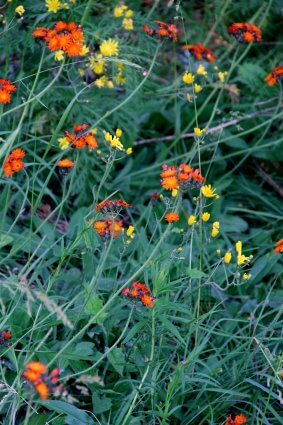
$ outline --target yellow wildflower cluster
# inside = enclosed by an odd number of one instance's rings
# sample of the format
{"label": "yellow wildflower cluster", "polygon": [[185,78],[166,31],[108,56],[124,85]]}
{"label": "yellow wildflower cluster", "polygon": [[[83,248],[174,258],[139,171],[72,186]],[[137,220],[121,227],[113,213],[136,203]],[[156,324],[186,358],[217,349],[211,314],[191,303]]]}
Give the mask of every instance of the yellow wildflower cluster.
{"label": "yellow wildflower cluster", "polygon": [[21,16],[25,13],[25,9],[23,5],[18,5],[20,6],[16,7],[15,12],[17,15]]}
{"label": "yellow wildflower cluster", "polygon": [[121,129],[117,129],[114,136],[110,134],[112,133],[106,132],[104,136],[105,140],[111,147],[111,148],[116,149],[121,151],[125,151],[124,147],[120,139],[122,135],[122,131]]}
{"label": "yellow wildflower cluster", "polygon": [[122,5],[115,7],[114,12],[114,18],[118,19],[119,18],[123,18],[122,23],[122,27],[125,29],[123,30],[129,31],[133,30],[134,26],[133,25],[133,20],[132,18],[134,13],[133,10],[129,9],[127,5],[122,4]]}
{"label": "yellow wildflower cluster", "polygon": [[102,59],[102,54],[97,54],[94,56],[90,56],[89,59],[89,68],[97,75],[101,75],[104,73],[105,65],[105,61],[100,59]]}
{"label": "yellow wildflower cluster", "polygon": [[114,87],[113,81],[108,79],[106,75],[103,75],[103,76],[95,80],[94,84],[99,88],[108,88],[113,89]]}
{"label": "yellow wildflower cluster", "polygon": [[215,221],[215,223],[214,221],[212,225],[211,236],[212,238],[216,237],[219,233],[220,228],[220,224],[219,221]]}
{"label": "yellow wildflower cluster", "polygon": [[[253,257],[254,256],[245,256],[242,252],[242,243],[243,242],[239,241],[235,243],[236,257],[236,263],[238,267],[242,267],[250,263],[250,262]],[[233,257],[231,250],[230,248],[224,255],[223,260],[223,261],[227,266],[232,261]],[[249,280],[251,278],[251,274],[247,273],[243,273],[242,277],[244,281],[245,280]]]}
{"label": "yellow wildflower cluster", "polygon": [[74,3],[77,1],[75,0],[69,0],[69,2],[62,2],[59,0],[45,0],[45,5],[49,13],[57,13],[60,9],[64,9],[68,10],[70,7],[69,3]]}
{"label": "yellow wildflower cluster", "polygon": [[227,75],[228,75],[227,71],[223,72],[219,72],[218,74],[218,77],[221,83],[224,83]]}
{"label": "yellow wildflower cluster", "polygon": [[105,40],[103,41],[99,47],[101,55],[104,57],[109,57],[118,56],[119,54],[119,42],[110,38],[111,39]]}

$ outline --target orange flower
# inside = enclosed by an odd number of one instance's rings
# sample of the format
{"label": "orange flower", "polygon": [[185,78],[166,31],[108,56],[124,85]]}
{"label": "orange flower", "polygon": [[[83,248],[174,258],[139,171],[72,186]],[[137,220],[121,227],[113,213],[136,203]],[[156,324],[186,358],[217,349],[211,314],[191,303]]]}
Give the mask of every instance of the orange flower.
{"label": "orange flower", "polygon": [[96,231],[98,235],[102,237],[102,239],[108,239],[112,237],[113,235],[113,238],[117,238],[119,235],[124,229],[121,221],[113,220],[115,221],[109,220],[104,220],[102,221],[97,221],[93,223],[93,226]]}
{"label": "orange flower", "polygon": [[156,20],[153,22],[157,25],[158,29],[153,28],[149,28],[147,25],[143,25],[143,29],[149,36],[158,35],[163,38],[164,37],[166,37],[176,42],[178,41],[178,35],[179,31],[176,26],[172,24],[168,24],[161,21]]}
{"label": "orange flower", "polygon": [[41,381],[38,383],[34,384],[34,387],[37,392],[42,400],[45,400],[49,398],[50,394],[49,388],[48,388],[47,384]]}
{"label": "orange flower", "polygon": [[66,170],[69,169],[73,168],[75,164],[74,162],[68,159],[62,159],[64,160],[60,160],[57,164],[57,166],[61,168]]}
{"label": "orange flower", "polygon": [[140,300],[143,304],[144,305],[151,308],[154,306],[154,298],[152,296],[146,295],[142,295],[140,298]]}
{"label": "orange flower", "polygon": [[185,50],[189,51],[196,59],[201,60],[205,60],[209,62],[213,62],[215,61],[215,57],[212,52],[209,48],[205,48],[202,43],[198,43],[198,45],[186,45],[182,46],[182,49]]}
{"label": "orange flower", "polygon": [[51,29],[39,27],[33,32],[33,36],[40,39],[47,44],[50,51],[63,50],[68,57],[72,57],[79,56],[83,53],[83,43],[84,39],[83,35],[82,28],[73,22],[69,23],[60,21],[55,24],[53,28]]}
{"label": "orange flower", "polygon": [[73,127],[75,133],[71,133],[65,130],[65,134],[67,142],[73,147],[77,149],[82,149],[88,146],[89,150],[97,149],[98,145],[98,141],[97,140],[91,132],[87,132],[86,130],[88,129],[89,125],[85,124],[81,125],[77,125]]}
{"label": "orange flower", "polygon": [[247,418],[242,414],[234,416],[236,417],[233,420],[231,415],[228,416],[226,420],[225,425],[243,425],[247,423]]}
{"label": "orange flower", "polygon": [[110,201],[107,200],[103,201],[96,206],[96,211],[105,213],[110,212],[118,213],[124,208],[132,208],[132,206],[123,200],[117,199],[116,200]]}
{"label": "orange flower", "polygon": [[275,254],[279,254],[279,253],[283,254],[283,239],[281,239],[275,243],[274,252]]}
{"label": "orange flower", "polygon": [[15,91],[16,91],[16,87],[9,81],[8,80],[0,79],[0,103],[5,104],[6,104],[10,103],[11,99],[11,93]]}
{"label": "orange flower", "polygon": [[3,171],[5,176],[8,177],[12,177],[14,173],[18,172],[24,169],[24,163],[22,160],[25,156],[25,152],[21,149],[15,149],[6,159],[3,164]]}
{"label": "orange flower", "polygon": [[165,215],[165,220],[169,223],[174,223],[179,221],[179,215],[175,212],[170,212]]}
{"label": "orange flower", "polygon": [[170,177],[162,179],[161,181],[161,185],[162,185],[164,189],[169,190],[178,189],[179,187],[178,181],[176,177],[174,176],[175,177]]}
{"label": "orange flower", "polygon": [[150,294],[150,290],[147,288],[146,284],[138,282],[139,281],[136,281],[132,283],[132,287],[138,291],[141,291],[146,294]]}
{"label": "orange flower", "polygon": [[148,307],[152,308],[154,304],[154,299],[151,294],[151,292],[144,283],[141,283],[136,281],[132,283],[132,289],[123,289],[122,294],[123,296],[131,298],[137,298],[140,302],[141,300],[142,304]]}
{"label": "orange flower", "polygon": [[47,369],[45,365],[40,362],[32,362],[26,365],[26,369],[23,373],[23,376],[30,382],[35,382],[39,380],[42,374],[45,374],[47,371]]}
{"label": "orange flower", "polygon": [[283,66],[279,66],[279,67],[274,68],[272,72],[267,75],[264,80],[269,86],[273,86],[278,82],[279,78],[283,76]]}
{"label": "orange flower", "polygon": [[187,189],[196,187],[200,187],[205,180],[205,179],[200,173],[200,169],[193,169],[190,165],[184,164],[180,164],[177,169],[174,165],[170,167],[165,164],[162,165],[163,170],[161,174],[160,174],[162,178],[161,182],[160,182],[164,189],[169,190],[178,189],[179,187],[183,190],[187,190]]}
{"label": "orange flower", "polygon": [[261,30],[255,25],[254,24],[244,23],[235,23],[228,27],[228,29],[229,33],[233,35],[238,42],[243,43],[262,42]]}

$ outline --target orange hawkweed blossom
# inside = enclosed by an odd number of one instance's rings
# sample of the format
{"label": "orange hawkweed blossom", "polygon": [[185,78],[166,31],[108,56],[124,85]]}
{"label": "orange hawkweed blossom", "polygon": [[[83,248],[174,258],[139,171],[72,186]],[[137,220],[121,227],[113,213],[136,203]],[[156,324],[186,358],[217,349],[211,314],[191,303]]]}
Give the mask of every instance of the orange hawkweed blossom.
{"label": "orange hawkweed blossom", "polygon": [[283,77],[283,66],[280,66],[275,68],[265,77],[264,81],[271,87],[275,85],[279,80],[279,79]]}
{"label": "orange hawkweed blossom", "polygon": [[202,43],[198,43],[197,45],[184,45],[183,44],[182,49],[188,51],[198,60],[205,60],[209,62],[213,62],[215,61],[215,57],[212,52],[209,48],[204,47]]}
{"label": "orange hawkweed blossom", "polygon": [[283,239],[278,240],[275,244],[274,251],[275,254],[283,254]]}
{"label": "orange hawkweed blossom", "polygon": [[225,425],[243,425],[247,423],[247,419],[243,414],[239,414],[238,416],[237,414],[233,420],[231,415],[228,416],[226,420]]}
{"label": "orange hawkweed blossom", "polygon": [[7,157],[3,164],[3,171],[5,176],[8,177],[12,177],[14,173],[22,171],[24,169],[24,165],[23,158],[26,156],[25,151],[19,148],[17,148]]}
{"label": "orange hawkweed blossom", "polygon": [[143,25],[143,31],[150,36],[158,35],[159,37],[163,38],[167,38],[173,41],[177,42],[178,40],[178,35],[179,31],[175,25],[173,24],[168,24],[161,21],[156,20],[153,22],[157,25],[158,29],[153,28],[149,28],[147,24]]}
{"label": "orange hawkweed blossom", "polygon": [[64,171],[67,171],[74,167],[75,163],[72,161],[68,159],[62,159],[64,160],[60,160],[57,164],[57,166],[61,168],[63,172]]}
{"label": "orange hawkweed blossom", "polygon": [[[63,139],[59,139],[59,144],[61,141],[61,150],[63,147],[63,150],[68,143],[72,148],[81,149],[85,148],[86,146],[90,149],[88,150],[93,150],[97,148],[98,146],[98,142],[92,131],[86,131],[89,127],[89,125],[85,124],[81,125],[77,125],[73,127],[75,133],[71,133],[67,131],[63,132],[65,133],[65,137]],[[66,142],[66,145],[63,145],[63,141]]]}
{"label": "orange hawkweed blossom", "polygon": [[16,91],[16,87],[9,81],[8,80],[0,79],[0,104],[6,104],[10,103],[11,99],[11,93],[15,92]]}
{"label": "orange hawkweed blossom", "polygon": [[256,25],[247,23],[235,23],[228,27],[228,29],[229,33],[233,35],[238,42],[243,43],[262,42],[263,40],[262,41],[261,31]]}
{"label": "orange hawkweed blossom", "polygon": [[73,22],[69,23],[62,21],[58,21],[52,29],[42,27],[38,27],[33,33],[34,37],[39,39],[46,43],[49,50],[53,52],[54,51],[64,51],[68,57],[72,57],[81,56],[85,54],[84,38],[82,28],[78,25]]}
{"label": "orange hawkweed blossom", "polygon": [[200,169],[194,169],[190,166],[185,164],[181,164],[177,167],[178,166],[168,166],[164,163],[162,166],[163,172],[160,174],[161,178],[161,184],[164,189],[171,191],[180,189],[184,191],[196,187],[200,187],[205,180],[200,173]]}
{"label": "orange hawkweed blossom", "polygon": [[103,240],[110,239],[111,237],[116,238],[120,235],[120,233],[124,231],[122,221],[104,219],[106,220],[96,221],[92,224],[96,232]]}
{"label": "orange hawkweed blossom", "polygon": [[169,223],[174,223],[179,221],[179,215],[175,212],[170,212],[165,215],[165,220]]}
{"label": "orange hawkweed blossom", "polygon": [[132,285],[131,289],[127,288],[122,291],[122,295],[129,298],[133,299],[137,299],[142,302],[142,304],[148,307],[152,308],[154,305],[154,299],[151,294],[151,291],[147,288],[146,284],[135,281],[135,282],[132,283]]}
{"label": "orange hawkweed blossom", "polygon": [[57,393],[62,391],[63,387],[62,385],[58,385],[60,371],[58,368],[54,369],[48,376],[48,371],[46,366],[40,362],[31,362],[26,365],[25,371],[23,372],[23,376],[26,380],[32,384],[35,390],[38,394],[42,400],[48,399],[52,393]]}

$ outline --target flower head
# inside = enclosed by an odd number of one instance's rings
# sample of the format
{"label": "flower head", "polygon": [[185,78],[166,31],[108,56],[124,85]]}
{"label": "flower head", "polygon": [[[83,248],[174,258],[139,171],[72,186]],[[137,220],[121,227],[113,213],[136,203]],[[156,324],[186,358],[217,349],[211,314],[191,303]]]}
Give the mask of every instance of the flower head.
{"label": "flower head", "polygon": [[122,209],[128,209],[132,208],[132,206],[126,202],[120,199],[115,199],[117,200],[110,201],[106,200],[101,202],[96,206],[96,210],[97,212],[108,213],[113,213],[118,214],[120,213]]}
{"label": "flower head", "polygon": [[215,197],[218,195],[215,192],[216,189],[213,189],[211,185],[205,185],[201,187],[201,192],[204,197],[209,198]]}
{"label": "flower head", "polygon": [[216,221],[212,223],[211,237],[215,238],[213,237],[215,237],[219,234],[220,224],[218,221]]}
{"label": "flower head", "polygon": [[228,74],[226,71],[224,72],[220,72],[218,73],[218,77],[221,83],[224,83],[225,81],[225,79]]}
{"label": "flower head", "polygon": [[184,83],[187,84],[191,84],[193,83],[195,78],[193,74],[191,73],[186,72],[183,76],[182,78]]}
{"label": "flower head", "polygon": [[98,142],[92,131],[87,131],[88,127],[90,127],[86,124],[82,124],[84,125],[76,125],[73,127],[74,131],[74,133],[70,133],[69,131],[65,131],[65,138],[61,139],[60,138],[61,142],[65,147],[66,145],[65,143],[64,145],[64,140],[70,145],[74,148],[78,149],[82,149],[86,147],[90,150],[95,150],[98,146]]}
{"label": "flower head", "polygon": [[194,84],[194,92],[197,94],[202,91],[202,86],[197,84]]}
{"label": "flower head", "polygon": [[207,76],[207,71],[206,71],[204,66],[201,64],[197,69],[196,73],[199,75],[203,76]]}
{"label": "flower head", "polygon": [[182,49],[188,51],[198,60],[205,60],[209,62],[213,62],[215,61],[215,57],[212,52],[209,48],[205,48],[202,43],[198,43],[197,45],[186,45],[182,46]]}
{"label": "flower head", "polygon": [[27,364],[23,373],[23,377],[29,382],[33,385],[34,389],[38,394],[43,401],[49,398],[51,394],[62,390],[62,385],[57,386],[58,381],[58,377],[61,371],[58,368],[54,369],[48,376],[48,371],[46,366],[40,362],[31,362]]}
{"label": "flower head", "polygon": [[235,248],[237,253],[237,265],[240,267],[249,263],[249,262],[252,257],[248,257],[243,254],[242,253],[242,243],[243,242],[239,241],[235,244]]}
{"label": "flower head", "polygon": [[15,12],[17,14],[20,16],[21,16],[25,13],[25,9],[23,5],[20,5],[16,7]]}
{"label": "flower head", "polygon": [[275,244],[274,251],[275,254],[279,254],[279,253],[283,254],[283,239],[278,240]]}
{"label": "flower head", "polygon": [[[180,188],[180,189],[184,191],[190,188],[199,187],[203,183],[205,179],[200,173],[199,169],[194,169],[190,166],[185,164],[180,164],[178,167],[174,166],[168,166],[165,164],[162,165],[163,170],[161,174],[160,173],[161,179],[161,184],[165,190],[176,191]],[[176,192],[173,193],[177,195]]]}
{"label": "flower head", "polygon": [[174,223],[178,221],[179,221],[179,215],[175,212],[170,212],[165,215],[165,220],[169,223]]}
{"label": "flower head", "polygon": [[132,238],[132,239],[134,238],[134,234],[135,228],[134,226],[129,226],[129,227],[126,232],[126,234],[128,238]]}
{"label": "flower head", "polygon": [[188,219],[188,224],[189,226],[193,226],[196,222],[196,217],[194,215],[190,215]]}
{"label": "flower head", "polygon": [[238,416],[237,414],[233,420],[231,415],[228,416],[226,420],[225,425],[243,425],[247,423],[247,419],[243,414],[239,414]]}
{"label": "flower head", "polygon": [[7,330],[3,331],[5,332],[1,331],[0,332],[0,347],[2,346],[6,346],[6,347],[11,345],[11,343],[10,341],[12,337],[12,334]]}
{"label": "flower head", "polygon": [[118,56],[119,54],[119,45],[118,41],[116,41],[110,38],[111,39],[105,40],[103,41],[100,46],[100,51],[101,55],[105,57],[109,57]]}
{"label": "flower head", "polygon": [[117,220],[111,220],[105,219],[107,220],[99,221],[95,221],[93,224],[94,229],[95,229],[97,234],[104,240],[110,239],[111,237],[116,238],[118,237],[120,233],[124,231],[124,229],[121,221]]}
{"label": "flower head", "polygon": [[204,212],[201,217],[201,218],[203,222],[207,222],[210,218],[210,216],[211,216],[209,212]]}
{"label": "flower head", "polygon": [[205,133],[206,131],[205,129],[195,128],[194,129],[194,133],[197,138],[198,138],[202,137]]}
{"label": "flower head", "polygon": [[65,159],[58,161],[57,165],[61,170],[63,174],[64,174],[74,167],[75,163],[71,160],[69,159]]}
{"label": "flower head", "polygon": [[[112,135],[108,132],[106,132],[104,136],[105,140],[112,148],[122,151],[124,151],[124,147],[120,139],[121,138],[116,136],[118,135]],[[118,134],[120,134],[119,131]]]}
{"label": "flower head", "polygon": [[143,25],[143,29],[145,33],[151,36],[157,35],[162,38],[167,38],[173,41],[177,42],[178,40],[178,35],[179,31],[175,25],[173,24],[168,24],[161,21],[156,20],[153,22],[157,25],[158,29],[153,28],[149,28],[147,25]]}
{"label": "flower head", "polygon": [[132,283],[131,289],[127,288],[122,291],[122,295],[128,298],[135,299],[136,299],[142,302],[142,304],[148,307],[152,308],[154,305],[154,298],[152,297],[150,289],[146,286],[147,285],[136,281]]}
{"label": "flower head", "polygon": [[24,168],[24,164],[23,159],[26,155],[24,150],[18,148],[13,151],[12,152],[6,159],[3,164],[3,171],[5,176],[8,177],[12,177],[14,173],[22,171]]}
{"label": "flower head", "polygon": [[262,42],[261,30],[255,25],[254,24],[244,23],[235,23],[228,27],[228,29],[229,33],[234,36],[234,37],[238,42],[243,43]]}
{"label": "flower head", "polygon": [[265,81],[270,87],[275,85],[279,80],[279,79],[283,77],[283,66],[279,66],[279,67],[274,68],[271,73],[270,73],[265,77]]}
{"label": "flower head", "polygon": [[8,80],[0,79],[0,104],[6,104],[10,103],[11,99],[11,93],[16,91],[16,87],[9,81]]}
{"label": "flower head", "polygon": [[223,259],[225,264],[229,264],[231,261],[232,255],[230,251],[227,251],[225,254]]}

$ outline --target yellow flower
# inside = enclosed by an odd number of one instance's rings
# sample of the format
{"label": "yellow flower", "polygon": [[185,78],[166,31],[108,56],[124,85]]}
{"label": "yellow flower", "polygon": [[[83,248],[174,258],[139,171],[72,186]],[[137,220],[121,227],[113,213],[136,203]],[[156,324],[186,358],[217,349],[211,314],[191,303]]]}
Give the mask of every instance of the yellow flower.
{"label": "yellow flower", "polygon": [[134,234],[135,228],[134,226],[129,226],[129,227],[126,232],[127,237],[132,238],[136,237],[135,236]]}
{"label": "yellow flower", "polygon": [[192,73],[188,73],[186,72],[183,76],[183,82],[186,84],[192,84],[194,82],[194,78],[195,78]]}
{"label": "yellow flower", "polygon": [[219,69],[218,66],[214,66],[213,69],[216,71]]}
{"label": "yellow flower", "polygon": [[62,6],[62,5],[61,1],[57,0],[47,0],[45,1],[45,5],[46,7],[48,12],[53,13],[57,13]]}
{"label": "yellow flower", "polygon": [[251,274],[245,273],[243,275],[243,279],[245,280],[249,280],[251,278]]}
{"label": "yellow flower", "polygon": [[240,266],[244,265],[245,264],[249,263],[249,262],[252,257],[248,257],[243,254],[242,253],[242,243],[243,242],[239,241],[235,244],[235,248],[237,253],[237,265]]}
{"label": "yellow flower", "polygon": [[202,129],[202,130],[198,128],[194,128],[194,133],[197,138],[199,138],[204,134],[206,130],[204,129]]}
{"label": "yellow flower", "polygon": [[117,18],[118,18],[124,15],[124,8],[123,6],[121,7],[115,7],[114,10],[114,17]]}
{"label": "yellow flower", "polygon": [[201,192],[203,196],[207,198],[211,198],[217,196],[217,194],[215,192],[216,189],[214,189],[210,186],[212,185],[205,185],[201,187]]}
{"label": "yellow flower", "polygon": [[80,53],[80,56],[86,56],[89,52],[89,47],[85,45],[83,45]]}
{"label": "yellow flower", "polygon": [[207,222],[209,220],[211,215],[209,214],[211,213],[205,212],[204,212],[201,217],[203,222]]}
{"label": "yellow flower", "polygon": [[202,86],[197,84],[194,85],[194,90],[196,94],[197,94],[202,91]]}
{"label": "yellow flower", "polygon": [[196,72],[198,75],[206,76],[207,74],[207,73],[204,66],[203,65],[199,65],[199,66]]}
{"label": "yellow flower", "polygon": [[97,128],[96,128],[89,130],[90,133],[94,135],[97,135]]}
{"label": "yellow flower", "polygon": [[103,57],[104,56],[110,57],[114,56],[118,56],[119,54],[118,43],[119,45],[118,41],[116,41],[110,38],[111,39],[105,40],[104,40],[100,46],[100,51]]}
{"label": "yellow flower", "polygon": [[196,223],[196,217],[194,215],[190,215],[188,219],[188,225],[191,226]]}
{"label": "yellow flower", "polygon": [[112,81],[110,80],[108,80],[107,83],[107,87],[111,89],[115,88],[114,87],[114,85]]}
{"label": "yellow flower", "polygon": [[117,129],[116,130],[115,134],[117,137],[121,137],[123,133],[121,129],[119,128]]}
{"label": "yellow flower", "polygon": [[229,264],[231,260],[232,256],[231,252],[229,251],[225,253],[224,258],[224,263]]}
{"label": "yellow flower", "polygon": [[122,76],[122,75],[119,71],[119,74],[118,72],[115,78],[116,83],[120,85],[124,85],[126,81],[126,78]]}
{"label": "yellow flower", "polygon": [[127,155],[131,155],[133,153],[133,149],[131,147],[126,149],[126,153]]}
{"label": "yellow flower", "polygon": [[100,75],[104,73],[104,69],[105,63],[103,60],[101,61],[102,55],[100,54],[96,54],[95,57],[91,56],[89,58],[89,66],[90,68],[95,74]]}
{"label": "yellow flower", "polygon": [[84,69],[80,68],[78,70],[78,75],[79,73],[80,77],[83,77],[85,73]]}
{"label": "yellow flower", "polygon": [[125,14],[125,18],[130,19],[128,18],[132,18],[134,13],[133,10],[129,10],[131,9],[127,10]]}
{"label": "yellow flower", "polygon": [[122,151],[124,150],[124,147],[120,140],[117,136],[112,136],[108,131],[104,136],[105,140],[108,142],[111,147],[119,150]]}
{"label": "yellow flower", "polygon": [[65,56],[64,55],[64,51],[62,50],[58,50],[55,52],[54,59],[57,61],[63,61]]}
{"label": "yellow flower", "polygon": [[63,138],[59,138],[58,141],[60,149],[63,150],[67,149],[69,146],[69,142],[66,137],[61,137]]}
{"label": "yellow flower", "polygon": [[225,81],[225,77],[226,77],[228,73],[226,72],[219,72],[218,75],[218,77],[221,83],[224,83]]}
{"label": "yellow flower", "polygon": [[217,221],[213,223],[212,226],[211,237],[213,237],[213,238],[217,236],[219,233],[220,225],[221,224]]}
{"label": "yellow flower", "polygon": [[242,243],[243,242],[240,241],[236,242],[235,247],[237,254],[241,255],[242,251]]}
{"label": "yellow flower", "polygon": [[172,197],[176,197],[178,194],[178,189],[173,189],[172,192]]}
{"label": "yellow flower", "polygon": [[25,13],[25,9],[22,5],[18,5],[20,6],[16,7],[15,12],[17,14],[20,16],[21,16]]}
{"label": "yellow flower", "polygon": [[187,101],[190,102],[192,101],[192,96],[189,94],[187,94],[186,97]]}
{"label": "yellow flower", "polygon": [[129,31],[133,30],[134,26],[133,28],[133,20],[131,19],[124,18],[122,22],[122,24],[123,28],[127,31]]}

